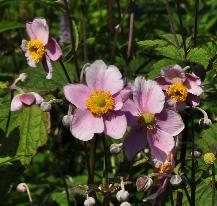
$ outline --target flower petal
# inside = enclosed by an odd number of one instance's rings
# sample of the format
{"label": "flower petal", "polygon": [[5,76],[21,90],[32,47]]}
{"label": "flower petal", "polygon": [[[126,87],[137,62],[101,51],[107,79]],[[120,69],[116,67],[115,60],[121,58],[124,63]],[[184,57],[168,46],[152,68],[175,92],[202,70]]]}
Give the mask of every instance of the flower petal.
{"label": "flower petal", "polygon": [[167,82],[176,83],[181,81],[181,82],[185,81],[185,75],[184,70],[180,67],[182,66],[180,66],[176,64],[177,65],[171,65],[167,67],[161,69],[161,76],[163,76]]}
{"label": "flower petal", "polygon": [[31,24],[31,31],[37,40],[41,40],[45,46],[47,44],[49,35],[49,29],[47,23],[45,19],[41,17],[36,17],[38,18],[35,18]]}
{"label": "flower petal", "polygon": [[30,92],[30,94],[34,95],[36,102],[34,103],[39,104],[40,104],[44,101],[43,97],[41,97],[38,93],[34,92]]}
{"label": "flower petal", "polygon": [[105,118],[104,116],[105,128],[105,134],[110,136],[111,137],[115,139],[119,139],[123,137],[123,136],[126,131],[127,126],[127,122],[126,117],[124,113],[120,111],[112,111],[114,112],[110,112]]}
{"label": "flower petal", "polygon": [[165,100],[165,96],[162,90],[158,84],[154,81],[150,80],[146,80],[142,77],[137,77],[135,81],[135,84],[133,93],[133,97],[134,101],[141,112],[150,112],[154,114],[156,113],[160,113],[162,110],[164,106]]}
{"label": "flower petal", "polygon": [[25,94],[21,94],[20,99],[20,101],[24,104],[29,106],[33,104],[34,104],[35,100],[36,102],[35,96],[29,93],[23,93]]}
{"label": "flower petal", "polygon": [[116,111],[121,109],[123,106],[122,98],[120,93],[118,93],[114,96],[113,96],[115,100],[115,106],[114,110],[116,110]]}
{"label": "flower petal", "polygon": [[19,95],[14,96],[11,102],[11,111],[16,111],[20,110],[22,106],[22,101],[21,103],[20,98],[21,94],[17,94]]}
{"label": "flower petal", "polygon": [[83,110],[77,109],[74,114],[73,117],[70,127],[70,130],[73,136],[83,141],[87,141],[93,138],[95,132],[96,133],[102,133],[104,129],[104,126],[102,117],[98,117],[94,116],[93,115],[89,110]]}
{"label": "flower petal", "polygon": [[82,109],[86,109],[86,102],[87,98],[91,95],[91,91],[90,90],[86,85],[80,84],[69,84],[65,86],[64,87],[64,94],[66,98],[70,103],[74,104],[77,108]]}
{"label": "flower petal", "polygon": [[62,51],[59,45],[56,40],[50,37],[46,46],[46,53],[49,58],[53,61],[55,61],[59,59],[62,55]]}
{"label": "flower petal", "polygon": [[26,40],[22,40],[21,47],[21,49],[25,52],[28,50],[26,49],[28,41]]}
{"label": "flower petal", "polygon": [[158,127],[165,132],[173,136],[175,136],[179,134],[184,128],[184,124],[180,115],[176,112],[172,110],[166,109],[160,113],[155,115],[157,124]]}
{"label": "flower petal", "polygon": [[42,60],[42,62],[44,69],[47,74],[46,79],[52,79],[53,73],[53,69],[50,59],[46,54],[45,56]]}
{"label": "flower petal", "polygon": [[97,89],[111,92],[111,94],[114,94],[120,91],[123,87],[123,83],[122,76],[118,68],[112,65],[108,66],[108,69],[106,69],[107,67],[105,63],[101,60],[96,60],[93,64],[92,63],[86,71],[86,78],[87,84],[92,90]]}
{"label": "flower petal", "polygon": [[126,137],[124,141],[124,151],[126,156],[128,160],[132,160],[135,155],[146,147],[147,143],[147,136],[146,131],[139,128],[132,128],[128,135]]}
{"label": "flower petal", "polygon": [[187,102],[191,105],[194,106],[198,106],[200,103],[200,98],[196,95],[192,95],[194,94],[189,93],[187,98]]}
{"label": "flower petal", "polygon": [[26,23],[26,29],[28,34],[31,40],[32,39],[37,39],[36,36],[32,30],[32,22],[28,22],[30,23]]}
{"label": "flower petal", "polygon": [[168,82],[167,82],[164,77],[158,77],[156,78],[155,79],[155,80],[162,89],[165,90],[172,84]]}
{"label": "flower petal", "polygon": [[157,128],[158,129],[152,130],[148,130],[147,138],[148,140],[149,148],[150,146],[152,156],[154,156],[158,161],[165,162],[167,158],[167,155],[171,152],[175,145],[174,137],[171,135]]}

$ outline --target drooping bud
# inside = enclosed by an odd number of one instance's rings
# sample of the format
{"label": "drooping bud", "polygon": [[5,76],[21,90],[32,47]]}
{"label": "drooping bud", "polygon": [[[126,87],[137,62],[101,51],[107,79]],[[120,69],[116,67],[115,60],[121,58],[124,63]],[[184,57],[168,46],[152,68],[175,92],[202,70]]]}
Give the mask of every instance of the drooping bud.
{"label": "drooping bud", "polygon": [[95,204],[96,203],[94,198],[93,197],[89,197],[87,194],[85,201],[84,202],[84,206],[94,206]]}
{"label": "drooping bud", "polygon": [[68,127],[69,127],[73,117],[73,115],[65,115],[62,119],[63,126]]}
{"label": "drooping bud", "polygon": [[201,128],[206,128],[212,124],[212,121],[208,118],[202,118],[199,120],[199,124]]}
{"label": "drooping bud", "polygon": [[24,183],[20,183],[16,186],[18,187],[16,188],[18,192],[23,192],[23,193],[27,191],[26,184]]}
{"label": "drooping bud", "polygon": [[148,176],[143,175],[139,177],[138,176],[136,183],[138,193],[139,192],[148,190],[153,184],[153,182],[152,178]]}
{"label": "drooping bud", "polygon": [[198,158],[202,155],[202,150],[198,148],[194,150],[192,155],[192,153],[191,151],[191,156],[195,156],[193,157]]}
{"label": "drooping bud", "polygon": [[170,180],[170,182],[173,186],[177,186],[182,182],[182,178],[178,175],[173,175]]}
{"label": "drooping bud", "polygon": [[131,206],[131,204],[129,202],[125,201],[126,202],[122,202],[120,206]]}
{"label": "drooping bud", "polygon": [[26,82],[28,79],[28,75],[25,73],[21,73],[19,76],[20,81],[22,82]]}
{"label": "drooping bud", "polygon": [[123,202],[128,200],[129,196],[129,192],[124,189],[123,191],[122,189],[118,191],[116,195],[116,197],[119,202]]}
{"label": "drooping bud", "polygon": [[122,143],[118,144],[115,143],[111,145],[110,148],[110,152],[113,154],[118,154],[121,150],[123,144]]}
{"label": "drooping bud", "polygon": [[50,111],[52,107],[51,103],[47,102],[42,102],[40,106],[40,109],[44,112],[49,112]]}

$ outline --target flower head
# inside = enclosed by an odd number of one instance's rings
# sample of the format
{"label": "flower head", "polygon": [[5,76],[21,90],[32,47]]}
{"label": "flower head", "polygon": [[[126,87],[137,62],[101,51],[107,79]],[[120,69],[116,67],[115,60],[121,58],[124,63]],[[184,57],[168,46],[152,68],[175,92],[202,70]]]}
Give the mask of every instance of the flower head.
{"label": "flower head", "polygon": [[25,40],[22,40],[22,44],[21,47],[24,52],[28,62],[29,66],[34,67],[39,63],[42,62],[46,72],[47,72],[47,79],[51,79],[52,77],[52,73],[53,71],[52,66],[50,60],[55,61],[59,59],[62,55],[62,52],[60,47],[56,41],[56,40],[49,36],[49,29],[47,23],[45,19],[40,17],[38,17],[33,20],[33,22],[28,22],[26,25],[26,29],[30,39],[29,41]]}
{"label": "flower head", "polygon": [[155,81],[150,80],[146,80],[142,77],[137,77],[135,81],[133,92],[133,100],[129,99],[125,102],[123,109],[126,113],[128,120],[129,125],[133,126],[132,129],[127,136],[124,143],[124,148],[126,156],[130,161],[134,156],[135,154],[143,149],[147,146],[151,147],[150,148],[152,157],[162,164],[166,161],[167,157],[175,146],[174,136],[178,135],[183,129],[184,125],[181,118],[179,114],[174,111],[164,108],[165,96],[162,90]]}
{"label": "flower head", "polygon": [[173,106],[178,110],[182,109],[187,103],[188,103],[193,106],[198,106],[199,104],[199,98],[198,96],[204,91],[201,87],[201,82],[200,78],[195,75],[196,74],[185,73],[183,69],[178,65],[171,65],[161,70],[161,76],[157,78],[156,79],[156,80],[161,87],[165,92],[166,96],[167,96],[169,105]]}
{"label": "flower head", "polygon": [[29,92],[31,93],[25,93],[16,95],[12,100],[11,105],[11,111],[17,111],[21,109],[23,105],[24,106],[30,106],[34,104],[41,104],[43,102],[43,98],[38,94],[34,92]]}
{"label": "flower head", "polygon": [[127,95],[130,91],[130,89],[123,89],[123,83],[122,76],[118,68],[112,65],[107,66],[102,60],[98,60],[91,64],[88,68],[85,73],[87,85],[81,84],[69,84],[64,87],[64,94],[66,98],[70,103],[74,104],[77,108],[73,116],[70,126],[71,133],[77,138],[81,140],[86,141],[92,139],[95,133],[104,133],[116,139],[121,138],[124,134],[126,130],[127,124],[125,114],[121,111],[123,104],[126,99]]}
{"label": "flower head", "polygon": [[213,164],[216,159],[215,155],[212,153],[206,153],[204,156],[204,160],[207,165],[209,165]]}

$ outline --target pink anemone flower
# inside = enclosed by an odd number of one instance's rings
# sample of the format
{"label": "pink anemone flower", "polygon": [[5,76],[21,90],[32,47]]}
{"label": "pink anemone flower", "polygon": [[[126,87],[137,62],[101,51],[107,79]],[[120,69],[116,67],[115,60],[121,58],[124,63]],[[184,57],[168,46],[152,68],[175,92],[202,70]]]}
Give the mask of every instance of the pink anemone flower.
{"label": "pink anemone flower", "polygon": [[162,90],[158,84],[154,81],[150,80],[146,80],[142,77],[137,77],[135,81],[133,92],[133,100],[129,99],[125,102],[123,109],[126,113],[128,120],[128,124],[132,126],[132,129],[126,137],[124,143],[124,149],[126,157],[130,160],[132,160],[136,153],[142,150],[146,147],[149,146],[151,153],[152,158],[157,160],[159,162],[164,163],[169,153],[174,149],[175,143],[174,136],[178,135],[184,128],[184,124],[179,114],[172,110],[164,108],[165,100],[165,96]]}
{"label": "pink anemone flower", "polygon": [[31,93],[25,93],[16,95],[12,100],[11,105],[11,111],[17,111],[21,109],[23,105],[24,106],[30,106],[34,104],[39,104],[39,105],[43,102],[43,98],[38,94],[34,92],[29,92]]}
{"label": "pink anemone flower", "polygon": [[185,106],[188,103],[193,106],[198,106],[199,104],[199,96],[203,91],[200,78],[195,75],[196,74],[185,73],[183,69],[178,65],[172,65],[165,68],[161,69],[161,76],[155,79],[161,87],[165,92],[168,99],[168,104],[178,110],[182,110]]}
{"label": "pink anemone flower", "polygon": [[49,79],[53,78],[52,77],[53,69],[52,70],[51,60],[54,61],[58,60],[62,55],[62,52],[60,47],[56,41],[56,40],[49,36],[49,29],[47,23],[45,19],[40,17],[37,17],[31,22],[26,23],[26,29],[30,39],[29,41],[25,40],[22,40],[22,44],[21,47],[24,52],[28,62],[29,66],[34,67],[41,61],[47,74],[46,78]]}
{"label": "pink anemone flower", "polygon": [[72,121],[70,125],[70,130],[73,136],[81,140],[86,141],[92,139],[95,133],[104,133],[110,136],[115,139],[122,138],[126,130],[127,126],[127,121],[124,112],[121,111],[125,97],[128,96],[126,91],[122,90],[124,85],[123,79],[121,74],[117,67],[111,65],[107,66],[102,60],[97,60],[92,64],[91,64],[85,72],[86,80],[87,85],[81,84],[69,84],[64,87],[64,94],[66,98],[70,103],[74,104],[77,108],[73,116]]}

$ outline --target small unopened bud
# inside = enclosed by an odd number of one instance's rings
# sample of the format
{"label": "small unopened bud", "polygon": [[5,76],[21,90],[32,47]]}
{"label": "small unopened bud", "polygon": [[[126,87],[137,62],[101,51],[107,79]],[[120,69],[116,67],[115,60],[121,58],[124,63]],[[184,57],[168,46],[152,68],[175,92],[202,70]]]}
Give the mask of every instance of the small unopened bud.
{"label": "small unopened bud", "polygon": [[26,82],[28,79],[28,75],[25,73],[21,73],[19,76],[20,81],[22,82]]}
{"label": "small unopened bud", "polygon": [[94,206],[95,204],[95,199],[93,197],[89,197],[87,194],[86,200],[84,202],[84,206]]}
{"label": "small unopened bud", "polygon": [[42,102],[40,106],[41,110],[45,112],[49,112],[51,110],[52,106],[49,102]]}
{"label": "small unopened bud", "polygon": [[68,127],[69,127],[72,120],[73,115],[65,115],[62,119],[63,126]]}
{"label": "small unopened bud", "polygon": [[18,192],[23,192],[23,193],[27,191],[26,184],[24,183],[20,183],[16,186],[18,187],[16,188]]}
{"label": "small unopened bud", "polygon": [[148,176],[143,175],[139,177],[138,176],[136,183],[138,193],[139,192],[148,190],[151,186],[152,186],[153,182],[152,178]]}
{"label": "small unopened bud", "polygon": [[202,150],[198,148],[199,149],[195,149],[193,153],[193,155],[191,151],[191,156],[195,156],[193,157],[198,158],[202,155]]}
{"label": "small unopened bud", "polygon": [[123,144],[122,143],[118,144],[115,143],[111,145],[110,148],[110,152],[113,154],[118,154],[121,150]]}
{"label": "small unopened bud", "polygon": [[125,201],[126,202],[122,202],[120,206],[131,206],[131,204],[129,202]]}
{"label": "small unopened bud", "polygon": [[119,202],[123,202],[128,200],[129,196],[129,192],[124,189],[122,189],[118,191],[116,195],[116,197]]}
{"label": "small unopened bud", "polygon": [[202,118],[199,120],[199,124],[201,128],[206,128],[212,124],[212,121],[208,118]]}
{"label": "small unopened bud", "polygon": [[170,180],[170,182],[173,186],[177,186],[182,182],[182,178],[178,175],[173,175]]}

